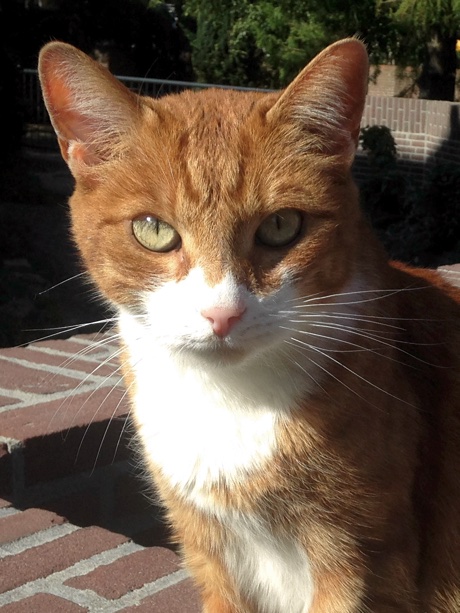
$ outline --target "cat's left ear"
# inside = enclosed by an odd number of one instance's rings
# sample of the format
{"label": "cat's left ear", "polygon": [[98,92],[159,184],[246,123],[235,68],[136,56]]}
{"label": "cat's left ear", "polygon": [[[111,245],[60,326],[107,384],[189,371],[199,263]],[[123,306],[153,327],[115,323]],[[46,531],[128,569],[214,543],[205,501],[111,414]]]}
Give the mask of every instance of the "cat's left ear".
{"label": "cat's left ear", "polygon": [[365,45],[356,39],[349,38],[330,45],[310,62],[284,91],[273,107],[267,112],[268,122],[294,123],[301,129],[307,140],[306,145],[314,151],[343,156],[351,163],[358,143],[361,119],[367,91],[369,63]]}
{"label": "cat's left ear", "polygon": [[138,98],[124,86],[103,67],[73,46],[59,42],[48,43],[41,51],[39,58],[39,73],[44,99],[64,158],[75,177],[86,176],[93,168],[117,155],[123,145],[124,139],[135,126],[140,112]]}

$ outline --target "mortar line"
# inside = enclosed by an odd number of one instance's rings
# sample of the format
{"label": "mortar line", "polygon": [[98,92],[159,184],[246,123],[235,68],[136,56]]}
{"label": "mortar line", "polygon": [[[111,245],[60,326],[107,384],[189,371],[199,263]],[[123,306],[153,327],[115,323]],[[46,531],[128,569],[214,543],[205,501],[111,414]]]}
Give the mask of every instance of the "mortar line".
{"label": "mortar line", "polygon": [[[20,402],[7,405],[0,407],[0,414],[25,408],[39,404],[50,402],[57,400],[62,400],[70,397],[75,398],[83,394],[108,387],[117,387],[122,385],[121,377],[115,376],[111,376],[107,378],[99,377],[104,380],[103,382],[97,381],[92,381],[88,376],[88,383],[82,384],[77,387],[62,391],[49,393],[49,394],[16,393],[15,397],[19,399],[20,396],[24,399]],[[8,389],[0,388],[0,394],[8,393]]]}
{"label": "mortar line", "polygon": [[24,359],[4,356],[0,352],[0,360],[6,361],[15,364],[31,369],[42,371],[46,372],[50,374],[65,376],[71,378],[81,381],[86,377],[93,382],[100,382],[101,380],[105,380],[105,376],[88,374],[84,371],[79,371],[63,367],[58,367],[34,362]]}
{"label": "mortar line", "polygon": [[78,360],[90,364],[96,363],[100,363],[101,357],[109,357],[111,352],[105,352],[101,351],[100,353],[91,355],[87,354],[82,355],[82,354],[43,347],[30,346],[27,348],[37,354],[42,353],[49,355]]}
{"label": "mortar line", "polygon": [[111,549],[101,552],[83,560],[81,560],[66,568],[56,572],[45,578],[39,578],[0,594],[0,607],[6,604],[12,603],[34,595],[40,592],[48,593],[52,590],[57,589],[61,589],[62,584],[69,579],[85,575],[99,567],[108,565],[123,557],[144,549],[145,548],[130,541]]}
{"label": "mortar line", "polygon": [[66,523],[54,526],[38,531],[33,534],[22,537],[14,541],[0,545],[0,560],[16,555],[20,554],[28,550],[54,541],[60,538],[68,535],[76,531],[82,529],[72,524]]}

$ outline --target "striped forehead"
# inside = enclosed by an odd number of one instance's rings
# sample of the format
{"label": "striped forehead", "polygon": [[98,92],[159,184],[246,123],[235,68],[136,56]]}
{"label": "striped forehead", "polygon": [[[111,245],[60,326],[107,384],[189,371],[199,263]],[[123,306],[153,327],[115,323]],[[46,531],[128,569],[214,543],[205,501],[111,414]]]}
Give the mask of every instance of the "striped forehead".
{"label": "striped forehead", "polygon": [[189,192],[193,193],[205,203],[211,198],[217,198],[233,192],[237,189],[241,170],[241,155],[238,140],[238,130],[236,126],[223,122],[219,122],[214,118],[205,127],[198,127],[184,135],[180,153],[184,162],[182,167]]}
{"label": "striped forehead", "polygon": [[190,188],[199,192],[204,199],[211,194],[228,193],[237,188],[242,166],[242,137],[248,120],[252,115],[258,95],[252,92],[242,92],[215,90],[208,90],[197,93],[186,93],[176,100],[180,106],[177,110],[177,124],[180,134],[178,156],[181,161],[182,171],[186,174]]}

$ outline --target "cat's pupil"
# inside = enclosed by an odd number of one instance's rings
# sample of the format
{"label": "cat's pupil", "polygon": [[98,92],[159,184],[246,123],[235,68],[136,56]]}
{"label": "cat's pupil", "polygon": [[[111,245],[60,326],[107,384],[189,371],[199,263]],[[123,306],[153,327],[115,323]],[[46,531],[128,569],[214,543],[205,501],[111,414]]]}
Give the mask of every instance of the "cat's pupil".
{"label": "cat's pupil", "polygon": [[256,233],[256,238],[259,244],[269,247],[283,247],[288,245],[295,241],[300,235],[302,229],[303,221],[302,212],[288,209],[273,214],[266,218],[260,225]]}
{"label": "cat's pupil", "polygon": [[159,252],[168,252],[178,247],[180,243],[180,237],[176,230],[169,224],[153,216],[149,215],[133,220],[132,225],[132,232],[138,243],[150,251]]}

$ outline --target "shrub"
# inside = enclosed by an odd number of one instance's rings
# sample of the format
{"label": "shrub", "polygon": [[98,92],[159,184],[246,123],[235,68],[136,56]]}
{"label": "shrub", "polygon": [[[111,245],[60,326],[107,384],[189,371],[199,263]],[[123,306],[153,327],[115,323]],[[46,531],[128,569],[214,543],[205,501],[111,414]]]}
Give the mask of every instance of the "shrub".
{"label": "shrub", "polygon": [[427,266],[438,266],[442,264],[460,262],[460,169],[456,164],[440,162],[436,160],[427,165],[423,186],[417,189],[413,187],[406,174],[398,165],[396,144],[390,130],[385,126],[363,127],[360,137],[363,149],[368,155],[370,177],[361,184],[361,200],[362,206],[376,230],[391,257],[413,264]]}

